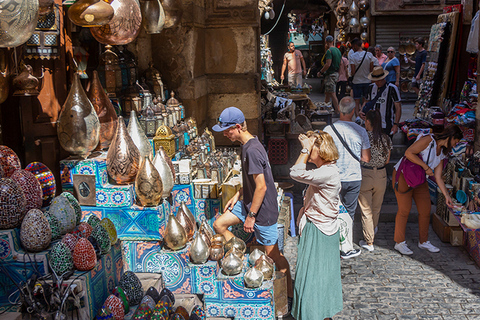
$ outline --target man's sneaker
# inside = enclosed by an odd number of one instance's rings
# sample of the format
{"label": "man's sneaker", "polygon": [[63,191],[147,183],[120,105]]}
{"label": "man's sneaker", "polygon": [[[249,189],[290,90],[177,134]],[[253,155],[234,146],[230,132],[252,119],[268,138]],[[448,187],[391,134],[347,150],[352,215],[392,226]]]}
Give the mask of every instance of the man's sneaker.
{"label": "man's sneaker", "polygon": [[405,240],[403,242],[395,244],[394,249],[398,251],[402,254],[405,255],[409,255],[413,254],[413,250],[412,252],[408,247]]}
{"label": "man's sneaker", "polygon": [[430,241],[425,241],[427,242],[421,243],[419,241],[418,246],[419,248],[428,250],[429,252],[436,253],[440,251],[440,249],[431,244]]}
{"label": "man's sneaker", "polygon": [[372,245],[368,245],[365,240],[360,240],[359,243],[360,246],[370,252],[374,251],[374,247],[372,243]]}
{"label": "man's sneaker", "polygon": [[348,259],[356,257],[360,255],[361,254],[361,250],[359,249],[354,249],[346,253],[342,251],[340,252],[342,260],[343,259]]}

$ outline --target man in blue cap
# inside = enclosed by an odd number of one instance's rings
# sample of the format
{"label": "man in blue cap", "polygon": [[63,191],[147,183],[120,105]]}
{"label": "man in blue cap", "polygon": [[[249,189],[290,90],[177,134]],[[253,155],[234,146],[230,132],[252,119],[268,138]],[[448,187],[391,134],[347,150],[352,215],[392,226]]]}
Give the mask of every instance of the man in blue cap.
{"label": "man in blue cap", "polygon": [[242,171],[243,187],[226,203],[223,214],[214,222],[214,228],[216,232],[224,235],[227,241],[234,236],[228,229],[232,225],[243,223],[245,232],[250,233],[254,232],[258,242],[265,247],[265,253],[274,260],[277,268],[287,276],[287,286],[289,301],[289,312],[291,305],[291,300],[293,292],[289,264],[285,257],[280,253],[277,242],[278,236],[277,226],[278,212],[277,194],[271,169],[267,154],[257,137],[248,132],[243,112],[235,107],[229,107],[222,112],[216,125],[211,128],[217,132],[221,132],[233,142],[237,141],[241,143]]}

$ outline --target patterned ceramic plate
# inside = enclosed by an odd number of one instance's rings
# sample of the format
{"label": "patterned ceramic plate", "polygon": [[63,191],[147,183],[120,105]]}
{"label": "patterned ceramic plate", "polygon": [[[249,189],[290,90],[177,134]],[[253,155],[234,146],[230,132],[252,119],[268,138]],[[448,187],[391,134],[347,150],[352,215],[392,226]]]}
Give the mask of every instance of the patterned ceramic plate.
{"label": "patterned ceramic plate", "polygon": [[40,162],[33,162],[28,164],[25,170],[32,172],[39,181],[42,188],[43,194],[43,207],[48,206],[55,196],[56,192],[56,185],[55,178],[53,174],[47,166]]}
{"label": "patterned ceramic plate", "polygon": [[2,166],[4,173],[6,177],[10,177],[16,169],[21,169],[21,164],[19,159],[17,155],[13,150],[6,146],[2,145],[0,147],[0,165]]}

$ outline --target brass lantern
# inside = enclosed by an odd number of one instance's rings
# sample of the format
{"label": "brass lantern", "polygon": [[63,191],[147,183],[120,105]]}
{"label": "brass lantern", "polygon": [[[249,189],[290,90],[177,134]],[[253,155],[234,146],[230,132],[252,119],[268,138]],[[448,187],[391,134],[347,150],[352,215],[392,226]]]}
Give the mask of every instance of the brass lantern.
{"label": "brass lantern", "polygon": [[116,94],[119,93],[122,87],[122,77],[121,70],[118,57],[112,50],[112,46],[108,44],[105,48],[106,50],[100,56],[100,63],[98,69],[99,78],[109,97],[116,97]]}
{"label": "brass lantern", "polygon": [[149,68],[146,70],[145,75],[147,84],[149,85],[155,94],[157,98],[160,98],[163,102],[165,99],[164,86],[161,77],[160,72],[153,66],[153,62],[149,62]]}
{"label": "brass lantern", "polygon": [[171,158],[175,155],[176,150],[175,149],[175,135],[173,134],[171,129],[167,126],[163,125],[158,128],[155,137],[153,138],[154,142],[155,150],[158,150],[161,145],[164,149],[167,155]]}
{"label": "brass lantern", "polygon": [[151,106],[147,106],[142,112],[142,116],[139,120],[140,124],[144,130],[145,133],[147,137],[151,137],[155,135],[156,134],[157,124],[154,111]]}

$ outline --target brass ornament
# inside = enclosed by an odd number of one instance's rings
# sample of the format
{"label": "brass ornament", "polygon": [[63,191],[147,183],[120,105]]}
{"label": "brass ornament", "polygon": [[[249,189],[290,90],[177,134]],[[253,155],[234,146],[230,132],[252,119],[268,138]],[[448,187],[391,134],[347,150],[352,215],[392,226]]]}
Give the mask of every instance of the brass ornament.
{"label": "brass ornament", "polygon": [[238,274],[242,271],[243,265],[243,261],[234,254],[230,254],[230,255],[224,257],[221,264],[222,266],[222,272],[229,276],[233,276]]}
{"label": "brass ornament", "polygon": [[231,254],[233,254],[237,256],[238,258],[243,260],[244,256],[244,254],[239,250],[235,247],[232,247],[225,255],[225,257]]}
{"label": "brass ornament", "polygon": [[166,18],[164,10],[160,0],[144,0],[140,2],[143,22],[143,26],[147,34],[155,34],[159,33],[163,30],[165,23]]}
{"label": "brass ornament", "polygon": [[365,11],[369,9],[370,5],[369,0],[360,0],[359,3],[359,8],[361,11]]}
{"label": "brass ornament", "polygon": [[222,244],[216,243],[212,243],[210,247],[210,254],[209,259],[214,261],[218,261],[222,259],[224,255],[224,249]]}
{"label": "brass ornament", "polygon": [[347,14],[349,10],[349,7],[345,0],[340,0],[338,4],[337,3],[336,11],[337,15],[342,16]]}
{"label": "brass ornament", "polygon": [[71,21],[76,25],[84,27],[98,27],[106,24],[110,22],[114,15],[114,9],[110,4],[103,0],[77,0],[68,10],[68,16]]}
{"label": "brass ornament", "polygon": [[225,245],[226,241],[225,237],[221,234],[215,234],[211,239],[211,241],[212,243],[217,242],[222,243],[220,244]]}
{"label": "brass ornament", "polygon": [[208,238],[209,239],[211,239],[215,233],[212,228],[208,223],[205,217],[203,217],[202,221],[201,226],[203,226],[204,232]]}
{"label": "brass ornament", "polygon": [[20,96],[31,96],[40,94],[37,88],[39,84],[39,80],[33,75],[33,68],[29,65],[22,64],[21,67],[22,72],[17,76],[13,80],[13,85],[16,89],[13,95]]}
{"label": "brass ornament", "polygon": [[[157,150],[161,147],[163,147],[164,151],[170,159],[174,156],[176,151],[175,148],[175,142],[174,140],[175,136],[172,132],[172,131],[168,126],[164,125],[161,125],[157,130],[154,139],[154,146],[155,150]],[[167,114],[164,115],[164,120],[166,120]]]}
{"label": "brass ornament", "polygon": [[201,225],[201,226],[198,233],[200,234],[200,235],[203,239],[208,245],[209,246],[213,245],[212,244],[210,238],[207,234],[207,230],[206,232],[205,229],[203,225]]}
{"label": "brass ornament", "polygon": [[150,160],[147,155],[143,160],[137,175],[135,179],[135,190],[137,197],[142,205],[146,207],[153,207],[158,206],[161,200],[163,188],[162,183],[160,176],[158,172]]}
{"label": "brass ornament", "polygon": [[164,238],[164,242],[170,249],[175,251],[184,248],[187,242],[187,235],[184,229],[180,224],[173,214],[174,213],[170,213],[166,227],[165,232]]}
{"label": "brass ornament", "polygon": [[243,253],[245,253],[246,249],[246,245],[244,241],[234,236],[229,240],[227,241],[225,245],[225,249],[227,252],[233,247],[237,248],[239,250]]}
{"label": "brass ornament", "polygon": [[252,267],[245,273],[244,278],[245,286],[249,288],[257,288],[261,286],[263,282],[264,278],[264,274],[256,268]]}
{"label": "brass ornament", "polygon": [[185,229],[187,236],[188,241],[192,240],[193,238],[194,232],[194,228],[192,222],[182,209],[181,207],[177,210],[176,218],[180,224]]}
{"label": "brass ornament", "polygon": [[272,263],[271,263],[266,259],[266,255],[262,255],[256,262],[255,264],[255,268],[262,272],[264,276],[264,280],[268,280],[272,279],[274,271],[274,267]]}
{"label": "brass ornament", "polygon": [[147,137],[146,136],[144,131],[140,124],[136,115],[136,112],[132,110],[130,114],[130,118],[129,123],[127,129],[129,134],[140,153],[141,158],[148,157],[151,161],[153,158],[153,149]]}
{"label": "brass ornament", "polygon": [[174,176],[166,158],[165,153],[161,147],[158,149],[153,162],[155,167],[159,173],[163,184],[163,189],[162,198],[165,199],[169,197],[174,185],[175,181]]}
{"label": "brass ornament", "polygon": [[182,201],[179,209],[183,210],[184,212],[188,217],[192,223],[195,233],[198,229],[196,220],[194,216],[186,204],[185,201]]}
{"label": "brass ornament", "polygon": [[36,28],[39,12],[39,0],[26,0],[4,1],[6,0],[0,2],[0,48],[7,48],[20,46],[29,40]]}
{"label": "brass ornament", "polygon": [[52,12],[53,10],[55,0],[39,0],[39,16],[44,16]]}
{"label": "brass ornament", "polygon": [[209,247],[202,238],[197,233],[197,235],[192,244],[189,250],[189,253],[190,261],[195,264],[202,264],[206,262],[207,261],[210,254],[210,249]]}
{"label": "brass ornament", "polygon": [[337,28],[342,29],[346,29],[344,28],[348,27],[348,23],[346,17],[347,16],[339,16],[339,19],[338,19],[336,24]]}
{"label": "brass ornament", "polygon": [[255,265],[256,262],[261,256],[266,255],[263,252],[258,249],[254,249],[250,254],[249,257],[248,262],[249,260],[250,265]]}

